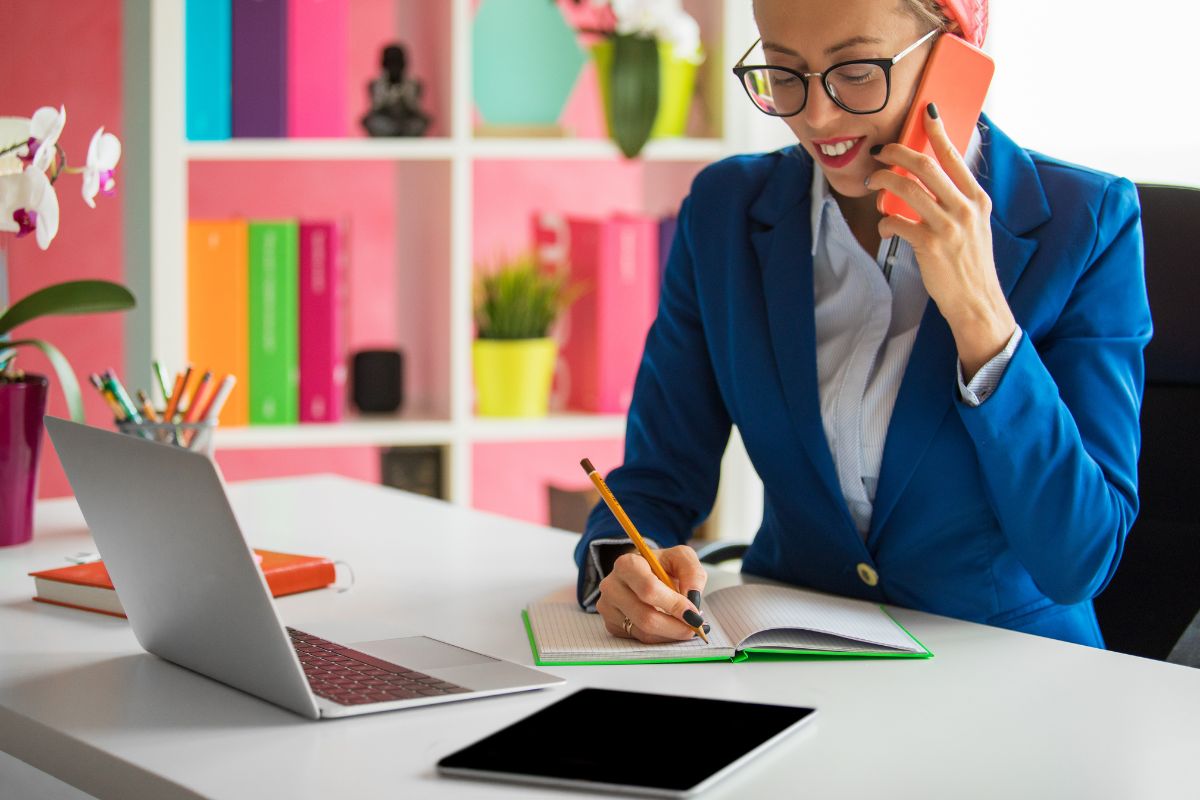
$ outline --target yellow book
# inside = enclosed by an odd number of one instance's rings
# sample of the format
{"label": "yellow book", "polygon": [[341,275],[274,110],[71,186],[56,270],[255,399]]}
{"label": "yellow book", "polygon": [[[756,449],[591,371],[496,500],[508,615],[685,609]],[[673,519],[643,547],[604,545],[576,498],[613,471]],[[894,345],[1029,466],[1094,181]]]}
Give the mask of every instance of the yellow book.
{"label": "yellow book", "polygon": [[237,381],[220,414],[220,424],[227,427],[245,425],[249,423],[248,272],[247,221],[232,219],[228,220],[190,220],[188,234],[188,359],[197,371],[211,370],[216,381],[226,374],[235,374]]}

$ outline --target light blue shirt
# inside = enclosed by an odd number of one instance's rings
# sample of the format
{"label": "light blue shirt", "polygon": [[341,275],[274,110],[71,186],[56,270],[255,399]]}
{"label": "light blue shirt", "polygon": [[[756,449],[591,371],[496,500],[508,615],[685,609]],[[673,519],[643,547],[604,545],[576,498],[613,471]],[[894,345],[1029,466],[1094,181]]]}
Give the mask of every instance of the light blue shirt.
{"label": "light blue shirt", "polygon": [[[843,495],[859,533],[865,537],[870,524],[882,456],[892,413],[928,298],[911,245],[900,240],[889,284],[881,270],[892,239],[884,239],[874,257],[868,254],[853,235],[820,168],[813,169],[811,214],[817,369],[822,420]],[[963,401],[977,407],[994,391],[1021,337],[1018,326],[1003,351],[985,365],[967,385],[963,382],[961,362],[958,366],[958,387]],[[967,153],[971,161],[978,151],[978,135]]]}

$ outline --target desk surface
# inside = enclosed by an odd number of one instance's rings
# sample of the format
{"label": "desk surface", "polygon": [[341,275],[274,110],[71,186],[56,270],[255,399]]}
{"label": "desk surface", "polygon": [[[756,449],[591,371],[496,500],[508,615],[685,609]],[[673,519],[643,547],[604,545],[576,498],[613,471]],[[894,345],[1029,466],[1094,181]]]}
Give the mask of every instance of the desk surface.
{"label": "desk surface", "polygon": [[[324,798],[335,796],[505,797],[554,796],[555,792],[437,778],[437,759],[585,685],[817,706],[821,713],[812,725],[712,792],[711,797],[804,795],[815,797],[1175,797],[1197,788],[1196,754],[1200,752],[1200,671],[900,609],[895,616],[937,654],[931,661],[875,660],[547,668],[570,681],[562,688],[314,723],[142,652],[124,620],[34,603],[29,571],[62,564],[65,555],[93,548],[73,499],[40,503],[34,542],[0,552],[0,748],[99,797]],[[421,633],[528,665],[532,660],[518,613],[524,603],[572,582],[574,536],[340,478],[317,477],[236,484],[230,488],[239,518],[253,546],[331,556],[351,563],[357,582],[349,592],[320,591],[278,600],[285,623],[344,642]],[[708,732],[678,731],[667,734],[692,737],[701,757]]]}

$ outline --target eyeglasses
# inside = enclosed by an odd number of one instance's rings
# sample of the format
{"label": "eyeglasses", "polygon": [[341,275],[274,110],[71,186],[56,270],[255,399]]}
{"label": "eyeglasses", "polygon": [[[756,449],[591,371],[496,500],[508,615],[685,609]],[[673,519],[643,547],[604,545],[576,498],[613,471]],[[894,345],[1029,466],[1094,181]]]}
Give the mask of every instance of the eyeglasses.
{"label": "eyeglasses", "polygon": [[833,65],[823,72],[803,72],[779,66],[759,65],[742,65],[744,61],[761,41],[757,40],[732,69],[738,78],[750,99],[760,111],[771,116],[787,117],[799,114],[805,107],[808,99],[810,78],[819,78],[827,94],[839,107],[853,114],[870,114],[879,112],[885,107],[890,96],[890,68],[941,31],[934,29],[890,59],[869,59],[841,62]]}

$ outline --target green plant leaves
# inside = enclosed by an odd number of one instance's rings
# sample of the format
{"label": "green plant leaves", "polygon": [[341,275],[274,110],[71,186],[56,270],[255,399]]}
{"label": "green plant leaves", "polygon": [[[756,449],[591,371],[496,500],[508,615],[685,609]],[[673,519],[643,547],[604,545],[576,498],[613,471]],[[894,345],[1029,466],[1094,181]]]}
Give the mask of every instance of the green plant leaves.
{"label": "green plant leaves", "polygon": [[[126,288],[113,282],[97,280],[80,280],[51,285],[28,295],[0,314],[0,338],[18,326],[43,316],[82,314],[125,310],[135,306],[135,298]],[[70,364],[58,349],[44,340],[36,339],[13,340],[0,340],[0,367],[10,361],[13,348],[24,346],[36,347],[46,355],[56,373],[70,412],[71,418],[82,423],[84,419],[83,405],[78,382]]]}
{"label": "green plant leaves", "polygon": [[657,41],[653,38],[634,35],[617,35],[613,37],[614,47],[611,74],[611,124],[613,137],[622,153],[628,158],[636,157],[649,139],[658,110],[659,94],[659,57]]}
{"label": "green plant leaves", "polygon": [[475,315],[479,339],[529,339],[545,337],[561,311],[575,298],[567,288],[563,277],[544,272],[531,257],[526,256],[492,273],[481,275],[478,280]]}
{"label": "green plant leaves", "polygon": [[0,315],[0,336],[20,325],[40,317],[50,315],[83,314],[125,310],[135,306],[135,299],[128,289],[113,282],[98,280],[79,280],[56,284],[32,293],[14,304]]}

